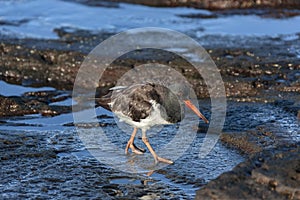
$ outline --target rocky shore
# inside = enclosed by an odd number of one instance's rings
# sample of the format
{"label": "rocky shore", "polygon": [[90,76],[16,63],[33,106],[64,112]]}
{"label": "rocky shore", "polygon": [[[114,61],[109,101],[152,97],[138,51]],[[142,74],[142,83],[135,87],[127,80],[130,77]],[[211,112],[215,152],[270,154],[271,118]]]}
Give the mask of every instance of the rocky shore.
{"label": "rocky shore", "polygon": [[[159,171],[175,183],[190,183],[196,187],[201,187],[197,192],[196,199],[300,199],[300,161],[299,157],[300,91],[300,32],[293,38],[282,36],[273,37],[205,36],[198,38],[199,43],[203,45],[218,67],[224,82],[229,105],[224,131],[220,138],[221,144],[242,154],[246,160],[233,169],[206,183],[186,168],[181,169],[179,165],[174,169],[170,168]],[[46,198],[54,194],[58,198],[75,197],[91,197],[103,199],[190,199],[184,192],[175,190],[166,184],[143,184],[156,181],[142,176],[137,176],[143,183],[125,184],[117,181],[137,179],[136,175],[120,173],[98,162],[94,158],[87,156],[74,132],[59,133],[54,131],[42,132],[38,135],[30,132],[14,131],[0,131],[1,168],[3,172],[0,183],[0,189],[4,199],[14,198]],[[80,29],[69,31],[67,27],[54,30],[60,38],[56,40],[30,39],[19,39],[1,36],[0,49],[0,80],[13,84],[29,87],[53,87],[53,91],[26,92],[21,96],[0,94],[0,126],[10,125],[10,117],[21,117],[26,115],[39,114],[44,117],[53,117],[72,112],[70,105],[53,105],[53,103],[63,101],[71,97],[72,88],[78,70],[85,57],[94,47],[114,33],[94,33]],[[215,10],[223,9],[268,7],[277,8],[300,8],[299,2],[295,0],[277,1],[253,1],[249,2],[234,0],[221,5],[216,1],[139,1],[139,3],[154,6],[185,6]],[[109,75],[100,80],[97,96],[107,93],[108,89],[116,84],[117,79],[135,66],[149,62],[148,55],[156,54],[154,50],[135,52],[117,59],[105,72]],[[193,86],[198,97],[207,101],[209,96],[203,81],[186,62],[171,54],[163,53],[151,62],[170,65],[184,75]],[[293,15],[299,11],[282,11],[284,17]],[[102,125],[114,130],[114,123],[103,123]],[[198,131],[200,136],[207,127],[199,126]],[[94,5],[95,1],[78,1],[76,2]],[[85,154],[80,159],[76,159],[77,154]],[[189,160],[184,158],[179,164],[185,163]],[[127,0],[122,2],[136,3],[136,1]],[[217,16],[227,12],[218,11]],[[182,17],[204,17],[187,15]],[[70,123],[64,127],[75,126]]]}
{"label": "rocky shore", "polygon": [[[20,97],[0,97],[1,105],[1,111],[0,116],[4,117],[40,113],[46,116],[53,116],[72,111],[70,107],[54,106],[48,105],[52,102],[63,100],[56,98],[61,90],[71,90],[77,71],[89,48],[106,37],[93,38],[89,33],[79,31],[73,35],[62,35],[63,39],[59,41],[28,40],[8,39],[1,42],[0,78],[11,83],[32,86],[50,86],[56,88],[56,92],[46,92],[26,93]],[[299,143],[294,140],[288,140],[283,136],[284,130],[271,129],[277,124],[264,124],[242,133],[230,133],[225,131],[221,138],[222,142],[232,148],[236,148],[242,153],[249,156],[248,160],[240,164],[230,172],[221,175],[218,179],[211,181],[197,192],[197,199],[224,199],[224,197],[231,199],[246,198],[273,199],[299,199],[299,168],[300,164],[299,155]],[[291,114],[296,118],[300,109],[299,101],[300,75],[300,60],[296,53],[291,50],[291,45],[300,45],[299,39],[290,41],[286,41],[281,38],[264,38],[263,42],[258,42],[262,38],[249,41],[243,47],[237,42],[234,46],[220,45],[205,46],[219,68],[225,84],[228,99],[238,104],[243,102],[262,103],[270,103]],[[114,77],[118,77],[133,66],[147,61],[145,53],[141,52],[131,57],[126,57],[115,62],[109,73],[115,75],[100,83],[99,95],[105,93],[109,87],[115,84]],[[186,69],[183,62],[181,66],[173,66],[179,68],[194,86],[199,97],[204,98],[208,97],[207,91],[203,90],[198,81],[199,77],[194,77],[192,72]],[[175,58],[163,56],[155,62],[166,63]],[[77,48],[82,41],[86,44],[84,49]],[[10,145],[3,140],[8,147]]]}

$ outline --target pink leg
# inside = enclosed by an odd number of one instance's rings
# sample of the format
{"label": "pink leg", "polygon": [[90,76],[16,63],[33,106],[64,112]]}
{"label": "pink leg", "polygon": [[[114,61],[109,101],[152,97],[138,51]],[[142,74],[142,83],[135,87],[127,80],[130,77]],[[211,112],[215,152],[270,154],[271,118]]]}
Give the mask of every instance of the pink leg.
{"label": "pink leg", "polygon": [[163,162],[169,164],[173,164],[173,161],[163,158],[159,157],[153,149],[149,142],[148,138],[146,137],[146,133],[144,130],[143,133],[142,139],[145,144],[154,158],[156,165],[159,162]]}
{"label": "pink leg", "polygon": [[143,154],[145,151],[145,150],[135,146],[134,141],[137,131],[137,127],[136,129],[135,127],[130,138],[125,149],[125,154],[128,154],[128,151],[129,147],[131,149],[133,153],[139,154]]}

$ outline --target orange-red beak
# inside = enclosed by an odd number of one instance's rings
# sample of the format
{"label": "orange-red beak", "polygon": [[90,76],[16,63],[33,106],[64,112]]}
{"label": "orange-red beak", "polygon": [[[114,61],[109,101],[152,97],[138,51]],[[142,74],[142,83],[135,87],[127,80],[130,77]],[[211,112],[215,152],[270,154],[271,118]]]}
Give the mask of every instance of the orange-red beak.
{"label": "orange-red beak", "polygon": [[206,118],[197,108],[190,100],[184,100],[184,102],[188,108],[189,108],[198,116],[203,120],[204,120],[205,123],[209,123],[209,122]]}

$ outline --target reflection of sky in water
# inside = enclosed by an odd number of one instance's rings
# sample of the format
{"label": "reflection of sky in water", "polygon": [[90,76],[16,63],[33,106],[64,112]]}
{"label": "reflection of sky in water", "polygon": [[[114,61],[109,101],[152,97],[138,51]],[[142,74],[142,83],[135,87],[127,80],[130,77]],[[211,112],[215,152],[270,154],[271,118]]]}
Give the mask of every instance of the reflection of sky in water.
{"label": "reflection of sky in water", "polygon": [[18,85],[10,84],[0,80],[0,95],[7,96],[20,96],[27,92],[47,91],[54,91],[55,89],[51,87],[42,87],[36,88],[30,87],[26,87]]}
{"label": "reflection of sky in water", "polygon": [[[15,117],[9,118],[5,121],[9,123],[8,124],[4,124],[0,126],[0,130],[57,130],[74,129],[74,126],[62,126],[65,124],[72,123],[73,121],[73,113],[68,113],[52,117],[43,117],[39,114],[29,115],[19,117]],[[108,116],[112,116],[111,112],[108,111],[100,107],[99,107],[95,110],[98,117],[99,116],[104,115]],[[86,113],[87,110],[82,110],[84,111],[79,111],[81,115],[86,116],[86,120],[87,121],[82,121],[82,123],[88,123],[91,116],[87,116]],[[112,118],[107,118],[109,119],[101,119],[97,121],[101,122],[111,122]]]}
{"label": "reflection of sky in water", "polygon": [[[300,16],[286,19],[261,18],[257,16],[253,15],[244,16],[240,15],[236,15],[219,18],[204,19],[190,18],[182,18],[177,15],[196,14],[200,13],[209,15],[209,11],[190,8],[156,8],[138,5],[120,4],[120,8],[92,7],[74,3],[55,0],[46,0],[42,1],[34,0],[24,0],[22,1],[0,1],[0,20],[4,22],[10,22],[12,25],[0,25],[0,32],[10,35],[50,38],[57,38],[57,36],[53,31],[54,28],[59,28],[63,26],[74,28],[78,28],[98,31],[102,30],[107,31],[114,31],[116,32],[133,28],[142,27],[159,27],[168,28],[184,32],[189,31],[195,31],[199,37],[206,34],[254,35],[264,35],[293,34],[299,32]],[[204,29],[204,31],[196,31]]]}
{"label": "reflection of sky in water", "polygon": [[261,18],[262,17],[252,15],[248,16],[234,15],[235,16],[230,16],[216,19],[212,19],[202,20],[202,24],[205,29],[204,33],[202,32],[198,32],[197,35],[202,35],[207,33],[211,34],[246,35],[254,35],[259,36],[268,35],[273,36],[279,34],[291,34],[295,33],[300,32],[300,16],[292,18],[287,19],[283,19]]}

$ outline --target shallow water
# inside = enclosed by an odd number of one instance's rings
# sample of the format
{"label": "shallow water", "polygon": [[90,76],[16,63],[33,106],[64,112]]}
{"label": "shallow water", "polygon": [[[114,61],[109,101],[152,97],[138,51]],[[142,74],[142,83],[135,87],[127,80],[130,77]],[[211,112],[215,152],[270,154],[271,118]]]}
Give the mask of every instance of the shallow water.
{"label": "shallow water", "polygon": [[[2,118],[0,129],[2,137],[21,134],[33,138],[43,136],[37,141],[46,140],[46,147],[52,149],[58,152],[55,166],[63,160],[72,158],[78,161],[69,161],[75,165],[87,159],[94,159],[90,152],[86,150],[87,146],[81,141],[79,136],[83,133],[99,133],[102,129],[116,149],[107,149],[102,148],[103,152],[99,151],[97,156],[100,165],[104,165],[112,169],[121,169],[122,171],[110,174],[110,183],[113,185],[127,186],[142,185],[140,176],[152,169],[153,163],[153,157],[148,153],[142,156],[128,155],[124,155],[124,148],[131,132],[127,133],[118,127],[112,114],[102,108],[97,108],[96,112],[100,126],[89,125],[89,121],[82,122],[77,130],[73,125],[67,125],[73,123],[73,117],[72,113],[63,114],[52,117],[44,117],[39,114]],[[218,143],[210,154],[205,159],[198,159],[199,148],[205,135],[204,133],[198,133],[184,154],[176,160],[174,165],[165,167],[160,167],[162,171],[157,171],[148,179],[147,184],[165,185],[171,191],[180,197],[191,198],[195,195],[195,191],[202,185],[224,172],[229,170],[245,159],[234,150],[231,150]],[[167,126],[152,130],[148,135],[153,147],[158,150],[170,141],[177,132],[178,126]],[[21,91],[26,92],[33,91],[46,88],[34,88],[26,87],[10,84],[2,84],[4,91],[6,86],[13,91],[14,87],[19,91],[18,95],[22,95]],[[26,181],[40,178],[38,174],[30,171],[26,173],[22,173],[21,180]],[[9,184],[5,183],[5,190],[13,190],[21,183],[8,180]],[[105,141],[100,137],[96,139],[98,144],[104,146]],[[125,171],[132,172],[134,168],[137,169],[132,176],[127,176]],[[67,101],[63,100],[63,105],[71,106],[71,100]],[[143,146],[140,137],[136,142],[137,145]],[[129,161],[136,164],[137,168],[127,164]],[[25,154],[31,150],[25,148],[23,152]],[[193,130],[197,132],[197,123]],[[122,178],[118,178],[120,174],[124,173]],[[177,149],[173,149],[175,154]],[[43,167],[39,170],[44,171]],[[121,168],[115,167],[119,165]],[[86,111],[79,111],[84,113]],[[109,160],[113,161],[111,164]],[[48,165],[45,170],[49,167]]]}
{"label": "shallow water", "polygon": [[[32,157],[30,161],[22,160],[26,165],[26,170],[16,171],[16,175],[20,172],[21,182],[14,181],[7,177],[2,181],[4,195],[12,197],[11,194],[18,194],[17,188],[27,188],[29,196],[33,190],[21,185],[25,182],[32,182],[38,188],[46,184],[39,172],[43,170],[43,176],[57,177],[51,167],[61,170],[66,163],[73,171],[80,165],[87,165],[88,169],[96,165],[100,169],[104,167],[111,170],[108,176],[100,175],[101,179],[108,181],[108,183],[99,183],[98,186],[106,188],[105,190],[114,191],[118,188],[122,191],[137,187],[144,187],[152,191],[151,195],[159,195],[163,190],[183,199],[190,199],[194,197],[196,190],[222,173],[230,170],[245,158],[236,151],[228,148],[220,143],[216,144],[211,152],[203,159],[198,158],[200,147],[204,139],[206,126],[201,122],[193,127],[193,123],[186,131],[186,136],[194,131],[198,131],[192,142],[182,156],[176,159],[174,165],[163,166],[150,177],[143,175],[153,168],[153,157],[148,153],[140,156],[124,154],[124,149],[131,132],[123,132],[130,129],[119,128],[111,113],[101,108],[96,108],[99,124],[89,124],[88,120],[82,122],[77,130],[72,124],[73,120],[72,112],[52,117],[44,117],[40,115],[29,115],[17,117],[3,118],[0,128],[2,138],[17,137],[26,137],[33,138],[38,143],[37,152],[41,148],[51,152],[51,148],[58,154],[54,160],[49,158],[45,160],[52,164],[38,167],[36,172],[29,169],[35,168],[40,159]],[[228,132],[241,132],[255,128],[262,124],[267,124],[275,130],[282,131],[282,136],[296,141],[300,140],[298,132],[299,124],[294,116],[271,104],[253,103],[243,103],[229,102],[226,122],[224,130]],[[148,134],[149,139],[155,149],[159,152],[177,133],[178,125],[157,128]],[[94,140],[96,147],[103,146],[102,151],[98,151],[95,158],[94,149],[90,148],[93,155],[89,152],[80,137],[83,133],[88,134],[98,133],[102,130],[115,148],[111,148],[109,144],[105,150],[106,140],[100,136]],[[87,184],[98,180],[100,176],[85,175],[86,167],[81,173],[88,177]],[[201,103],[205,115],[209,117],[209,100]],[[39,88],[29,88],[21,86],[8,85],[12,89],[17,88],[23,91],[37,90]],[[26,143],[23,152],[24,156],[32,151]],[[169,150],[168,155],[172,155],[181,144],[176,144],[173,150]],[[10,160],[9,168],[19,165],[17,161]],[[139,135],[136,140],[136,145],[144,147]],[[68,173],[63,176],[72,176],[73,181],[80,180]],[[131,176],[126,172],[132,172],[136,170]],[[73,101],[64,102],[64,106]],[[75,195],[75,192],[69,192],[67,194]],[[64,187],[75,187],[72,184]],[[54,178],[54,181],[59,181],[59,178]],[[100,170],[99,174],[106,172]],[[190,112],[186,115],[189,119]],[[93,186],[87,190],[93,190]],[[158,186],[160,189],[152,189]],[[3,168],[4,172],[9,169]]]}
{"label": "shallow water", "polygon": [[25,93],[28,92],[45,91],[54,91],[55,89],[56,88],[48,87],[39,87],[41,88],[25,87],[23,86],[6,83],[5,81],[0,80],[0,86],[1,90],[0,91],[0,95],[7,96],[20,96]]}
{"label": "shallow water", "polygon": [[264,18],[254,15],[229,15],[221,17],[205,19],[206,18],[192,18],[180,17],[186,15],[195,15],[199,14],[208,15],[213,14],[206,10],[202,10],[190,8],[156,8],[138,5],[125,4],[121,3],[114,7],[93,7],[67,1],[53,0],[43,0],[45,1],[31,0],[15,1],[0,1],[0,25],[0,32],[9,36],[44,38],[59,38],[53,29],[67,27],[69,32],[78,29],[92,30],[90,31],[119,32],[133,28],[148,27],[158,27],[167,28],[187,33],[191,32],[196,34],[199,38],[205,35],[219,34],[223,35],[262,36],[275,36],[285,34],[291,37],[298,37],[295,33],[299,32],[300,16],[282,19],[268,18]]}

